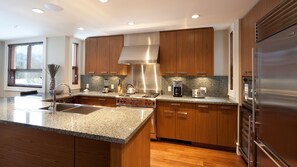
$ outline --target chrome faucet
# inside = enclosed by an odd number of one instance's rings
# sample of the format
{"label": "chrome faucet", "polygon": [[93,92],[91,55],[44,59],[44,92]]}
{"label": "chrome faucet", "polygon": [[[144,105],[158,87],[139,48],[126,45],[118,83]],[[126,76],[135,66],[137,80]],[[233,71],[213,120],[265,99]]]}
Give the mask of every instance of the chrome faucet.
{"label": "chrome faucet", "polygon": [[71,95],[71,89],[69,85],[64,83],[60,83],[62,84],[57,85],[54,90],[53,92],[53,96],[52,111],[55,112],[56,110],[56,91],[59,86],[64,86],[68,87],[68,92],[70,97]]}

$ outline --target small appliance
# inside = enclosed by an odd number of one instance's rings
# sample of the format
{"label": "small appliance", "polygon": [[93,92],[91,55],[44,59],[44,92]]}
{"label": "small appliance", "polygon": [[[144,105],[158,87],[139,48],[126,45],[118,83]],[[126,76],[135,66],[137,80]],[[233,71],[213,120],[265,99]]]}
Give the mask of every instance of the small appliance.
{"label": "small appliance", "polygon": [[172,88],[173,86],[173,96],[176,97],[182,97],[183,93],[182,92],[182,81],[173,81]]}
{"label": "small appliance", "polygon": [[205,94],[207,94],[204,92],[206,91],[200,88],[198,89],[192,89],[192,97],[195,98],[205,98]]}
{"label": "small appliance", "polygon": [[102,91],[102,93],[108,93],[109,91],[109,81],[110,80],[106,79],[104,81],[104,87]]}

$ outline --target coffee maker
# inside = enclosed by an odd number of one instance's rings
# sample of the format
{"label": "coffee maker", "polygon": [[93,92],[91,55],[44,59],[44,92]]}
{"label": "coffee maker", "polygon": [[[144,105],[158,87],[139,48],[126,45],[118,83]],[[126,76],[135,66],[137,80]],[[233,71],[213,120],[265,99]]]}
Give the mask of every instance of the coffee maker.
{"label": "coffee maker", "polygon": [[173,86],[173,96],[176,97],[182,97],[183,93],[182,92],[182,81],[173,81],[172,88]]}

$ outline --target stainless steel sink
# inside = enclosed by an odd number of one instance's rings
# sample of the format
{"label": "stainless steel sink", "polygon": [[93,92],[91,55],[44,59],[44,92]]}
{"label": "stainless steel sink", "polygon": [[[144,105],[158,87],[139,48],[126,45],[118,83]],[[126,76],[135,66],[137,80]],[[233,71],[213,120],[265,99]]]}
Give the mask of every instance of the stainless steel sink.
{"label": "stainless steel sink", "polygon": [[[64,104],[56,104],[56,111],[61,112],[75,113],[82,114],[88,114],[100,109],[102,108],[97,107],[84,105],[76,104],[66,104],[62,103]],[[52,110],[51,106],[46,106],[48,107],[43,107],[39,109],[46,110]]]}

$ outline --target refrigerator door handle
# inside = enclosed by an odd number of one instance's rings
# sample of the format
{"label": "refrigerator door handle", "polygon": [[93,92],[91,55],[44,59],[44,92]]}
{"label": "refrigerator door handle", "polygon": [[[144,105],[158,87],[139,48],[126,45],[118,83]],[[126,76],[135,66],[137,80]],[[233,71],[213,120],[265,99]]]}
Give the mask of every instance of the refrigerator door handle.
{"label": "refrigerator door handle", "polygon": [[[265,155],[269,157],[277,167],[289,167],[289,165],[288,165],[279,158],[268,148],[260,141],[258,141],[254,140],[254,142],[258,147],[259,148],[265,153]],[[279,165],[281,164],[280,163],[283,164],[284,165]],[[270,152],[271,154],[268,153]],[[273,156],[270,155],[272,154]],[[274,156],[275,158],[272,157]],[[281,162],[279,163],[277,162]]]}

